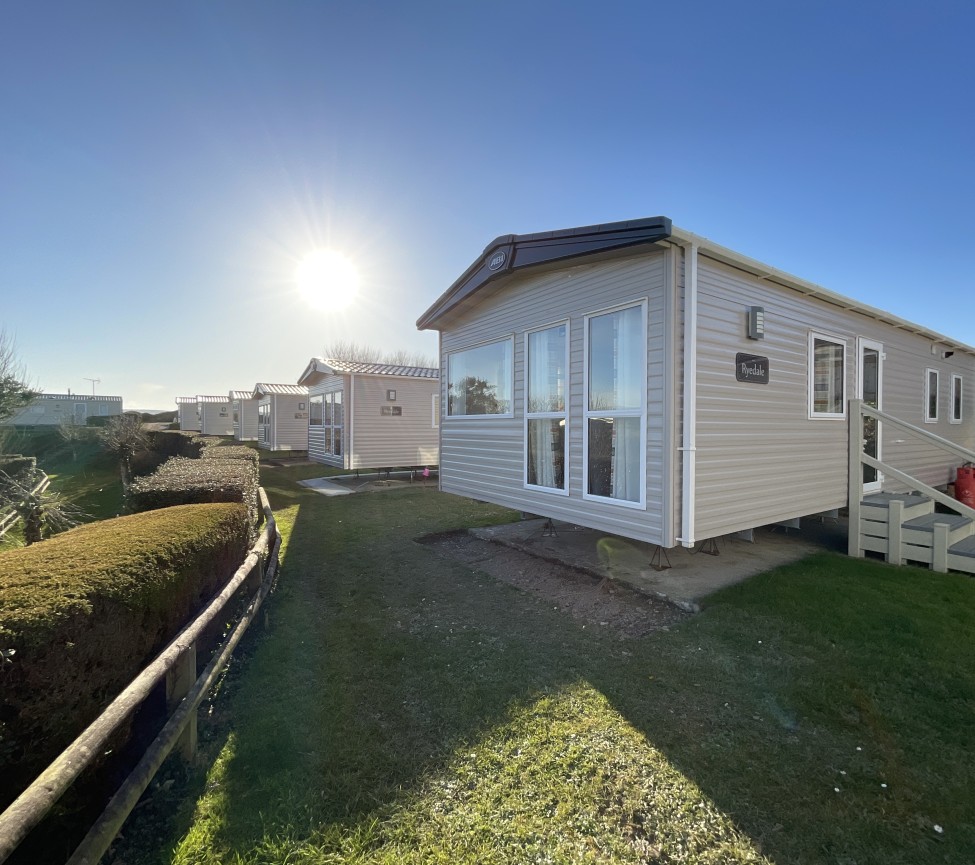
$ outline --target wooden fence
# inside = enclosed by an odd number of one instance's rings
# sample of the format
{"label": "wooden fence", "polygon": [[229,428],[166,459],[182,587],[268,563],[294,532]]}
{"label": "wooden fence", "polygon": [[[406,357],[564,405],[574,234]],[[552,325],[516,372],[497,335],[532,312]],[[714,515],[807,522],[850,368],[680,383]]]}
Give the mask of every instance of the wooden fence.
{"label": "wooden fence", "polygon": [[[0,863],[5,862],[88,765],[102,752],[109,737],[142,703],[164,679],[171,716],[71,857],[68,865],[96,865],[168,755],[177,745],[185,758],[192,759],[196,749],[197,709],[218,677],[272,587],[276,577],[281,539],[264,490],[259,489],[263,528],[259,538],[224,589],[168,645],[75,741],[0,816]],[[196,646],[217,621],[229,603],[241,590],[255,592],[235,628],[217,649],[201,674],[197,675]]]}
{"label": "wooden fence", "polygon": [[[21,516],[15,508],[11,508],[0,517],[0,538],[20,520]],[[44,472],[40,472],[41,477],[37,484],[30,491],[31,496],[38,495],[46,490],[50,483],[50,479]]]}

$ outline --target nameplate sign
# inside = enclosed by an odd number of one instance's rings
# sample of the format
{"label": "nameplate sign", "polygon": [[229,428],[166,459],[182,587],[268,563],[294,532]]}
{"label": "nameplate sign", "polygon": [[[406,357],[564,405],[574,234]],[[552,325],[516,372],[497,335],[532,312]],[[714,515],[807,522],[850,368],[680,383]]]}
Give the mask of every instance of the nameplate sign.
{"label": "nameplate sign", "polygon": [[769,357],[748,354],[739,353],[736,356],[736,380],[743,382],[769,384]]}

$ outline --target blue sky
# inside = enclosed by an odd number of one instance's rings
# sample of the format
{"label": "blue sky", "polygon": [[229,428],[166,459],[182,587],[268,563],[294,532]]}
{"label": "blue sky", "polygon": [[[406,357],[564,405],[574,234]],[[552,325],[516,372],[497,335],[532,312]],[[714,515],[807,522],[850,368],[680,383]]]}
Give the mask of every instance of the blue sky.
{"label": "blue sky", "polygon": [[[678,225],[759,260],[975,345],[971,261],[975,221],[974,5],[969,2],[784,4],[771,2],[349,2],[33,2],[0,4],[0,320],[35,382],[45,390],[91,392],[87,378],[101,378],[97,392],[123,395],[127,407],[172,408],[175,396],[249,388],[257,381],[293,382],[324,345],[342,340],[436,354],[436,336],[415,331],[415,320],[496,235],[539,231],[662,214]],[[309,307],[294,285],[293,270],[304,255],[321,246],[341,250],[355,261],[363,278],[358,298],[346,311],[331,314]]]}

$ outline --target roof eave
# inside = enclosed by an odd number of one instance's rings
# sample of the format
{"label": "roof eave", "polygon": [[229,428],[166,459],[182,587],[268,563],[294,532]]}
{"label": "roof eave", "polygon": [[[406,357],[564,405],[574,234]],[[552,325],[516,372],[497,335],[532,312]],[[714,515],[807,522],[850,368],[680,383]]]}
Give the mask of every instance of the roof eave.
{"label": "roof eave", "polygon": [[557,231],[520,235],[502,235],[490,243],[484,251],[417,321],[417,329],[434,329],[438,320],[489,283],[527,268],[614,250],[657,242],[670,237],[671,219],[659,216],[613,223],[585,226]]}

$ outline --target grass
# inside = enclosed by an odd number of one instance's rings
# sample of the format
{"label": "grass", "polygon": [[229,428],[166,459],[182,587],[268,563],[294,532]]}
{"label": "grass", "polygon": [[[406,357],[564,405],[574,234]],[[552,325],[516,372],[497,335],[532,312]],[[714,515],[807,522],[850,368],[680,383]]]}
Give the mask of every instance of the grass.
{"label": "grass", "polygon": [[758,863],[943,863],[975,860],[975,733],[975,584],[970,579],[824,554],[755,578],[714,596],[701,614],[672,630],[633,640],[581,625],[546,604],[413,541],[422,534],[511,519],[512,513],[419,488],[327,499],[294,484],[307,467],[265,469],[262,476],[286,539],[279,587],[269,601],[269,631],[253,641],[208,710],[206,768],[183,778],[173,763],[124,833],[119,855],[126,863],[470,863],[567,862]]}

